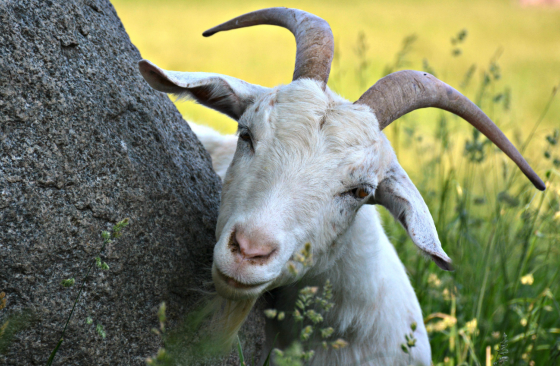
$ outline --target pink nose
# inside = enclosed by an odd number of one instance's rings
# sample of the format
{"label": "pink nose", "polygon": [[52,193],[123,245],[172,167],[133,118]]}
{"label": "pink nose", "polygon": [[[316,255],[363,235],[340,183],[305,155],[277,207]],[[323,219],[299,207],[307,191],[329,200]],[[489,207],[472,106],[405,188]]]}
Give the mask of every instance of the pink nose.
{"label": "pink nose", "polygon": [[235,230],[232,234],[230,241],[230,247],[232,248],[232,252],[240,256],[244,259],[250,259],[252,263],[264,264],[271,256],[274,253],[277,246],[270,238],[270,237],[260,230],[253,230],[250,234],[246,235],[242,230]]}

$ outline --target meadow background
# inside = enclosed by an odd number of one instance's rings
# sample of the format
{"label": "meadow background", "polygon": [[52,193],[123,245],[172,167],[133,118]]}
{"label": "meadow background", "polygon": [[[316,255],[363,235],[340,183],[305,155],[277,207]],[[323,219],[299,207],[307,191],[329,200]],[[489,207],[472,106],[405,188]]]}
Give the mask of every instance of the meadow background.
{"label": "meadow background", "polygon": [[[419,256],[403,230],[384,212],[385,226],[408,270],[422,307],[430,334],[435,365],[489,365],[495,362],[520,365],[560,365],[560,205],[560,151],[559,147],[560,105],[556,92],[560,84],[560,7],[525,7],[514,1],[449,0],[355,1],[310,1],[138,0],[112,0],[132,40],[144,57],[165,69],[222,73],[268,87],[290,82],[295,58],[295,43],[291,33],[278,27],[262,26],[221,33],[209,38],[200,36],[204,30],[243,13],[270,6],[296,7],[316,14],[330,23],[335,39],[336,53],[328,86],[352,102],[386,73],[406,68],[428,71],[458,89],[478,104],[512,140],[547,184],[548,190],[543,194],[533,188],[515,166],[465,122],[445,112],[423,109],[404,117],[385,130],[401,162],[422,193],[432,212],[443,247],[454,260],[457,270],[446,274]],[[190,102],[178,102],[177,107],[187,120],[211,126],[224,133],[234,133],[237,125],[229,118]],[[508,339],[508,361],[499,349],[505,333]]]}

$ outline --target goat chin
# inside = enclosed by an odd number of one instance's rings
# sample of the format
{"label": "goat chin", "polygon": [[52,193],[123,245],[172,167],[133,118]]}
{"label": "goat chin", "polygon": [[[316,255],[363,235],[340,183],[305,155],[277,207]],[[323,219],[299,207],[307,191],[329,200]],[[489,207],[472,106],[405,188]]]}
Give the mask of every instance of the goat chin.
{"label": "goat chin", "polygon": [[216,341],[221,349],[226,350],[230,350],[235,341],[238,333],[254,305],[256,301],[256,298],[240,300],[232,300],[224,298],[216,294],[207,306],[207,311],[211,311],[214,315],[210,324],[210,334],[216,335]]}
{"label": "goat chin", "polygon": [[218,295],[228,300],[235,301],[242,301],[255,300],[267,289],[268,283],[264,283],[259,285],[251,286],[239,284],[234,287],[226,282],[234,280],[226,278],[215,266],[212,267],[212,278]]}

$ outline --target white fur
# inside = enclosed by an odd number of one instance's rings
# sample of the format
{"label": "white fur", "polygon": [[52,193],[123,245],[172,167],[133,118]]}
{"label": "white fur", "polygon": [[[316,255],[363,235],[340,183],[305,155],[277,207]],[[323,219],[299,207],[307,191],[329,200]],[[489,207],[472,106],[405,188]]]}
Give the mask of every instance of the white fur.
{"label": "white fur", "polygon": [[233,135],[223,135],[209,127],[193,123],[189,123],[189,125],[205,148],[210,153],[212,160],[213,168],[222,180],[224,179],[228,168],[233,158],[237,145],[237,136]]}

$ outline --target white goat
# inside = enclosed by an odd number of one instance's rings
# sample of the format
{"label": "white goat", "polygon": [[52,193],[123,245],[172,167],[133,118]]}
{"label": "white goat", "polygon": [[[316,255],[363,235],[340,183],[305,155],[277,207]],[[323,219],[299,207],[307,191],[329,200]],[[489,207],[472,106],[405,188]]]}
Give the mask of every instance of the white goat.
{"label": "white goat", "polygon": [[[261,24],[279,25],[288,29],[296,36],[297,54],[293,83],[272,88],[253,85],[231,77],[215,74],[165,71],[145,60],[139,63],[141,73],[151,86],[160,91],[192,98],[204,105],[227,114],[239,123],[238,138],[220,136],[205,130],[196,131],[213,158],[214,167],[223,179],[222,200],[217,224],[212,275],[218,294],[239,304],[241,317],[245,316],[256,299],[266,291],[277,288],[273,307],[281,311],[291,310],[299,289],[309,285],[322,285],[328,278],[332,282],[335,307],[325,316],[325,323],[335,328],[335,336],[348,340],[349,346],[341,350],[317,349],[311,363],[315,365],[431,365],[431,351],[420,308],[404,268],[381,226],[374,204],[384,205],[403,226],[419,249],[445,270],[451,269],[451,261],[442,249],[429,211],[418,191],[400,166],[388,141],[381,130],[400,116],[419,108],[436,107],[450,111],[464,118],[483,133],[513,159],[539,190],[545,186],[515,148],[484,113],[458,92],[429,74],[412,71],[401,71],[383,78],[354,103],[341,99],[326,86],[333,54],[333,38],[328,24],[318,17],[296,9],[272,8],[245,14],[203,33],[208,36],[220,31]],[[269,348],[275,335],[281,334],[277,346],[285,348],[294,337],[290,321],[267,321],[267,340]],[[287,269],[287,264],[306,244],[311,242],[314,264],[309,267],[299,266],[297,276]],[[400,347],[413,322],[418,325],[414,333],[417,342],[410,355],[405,354]]]}

